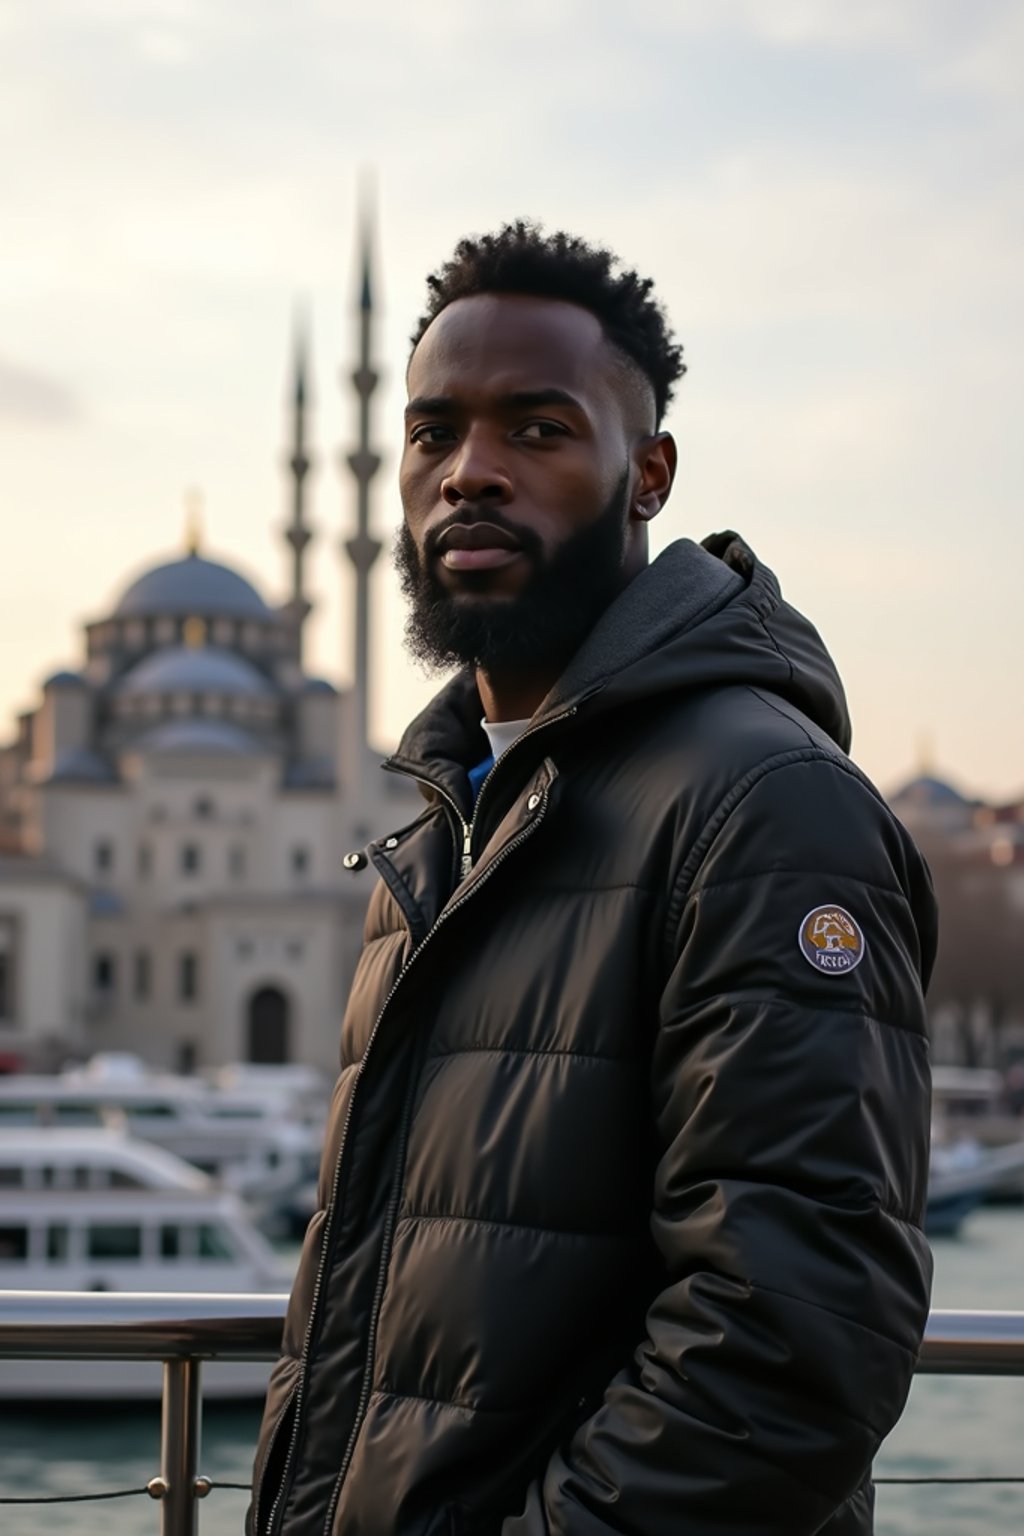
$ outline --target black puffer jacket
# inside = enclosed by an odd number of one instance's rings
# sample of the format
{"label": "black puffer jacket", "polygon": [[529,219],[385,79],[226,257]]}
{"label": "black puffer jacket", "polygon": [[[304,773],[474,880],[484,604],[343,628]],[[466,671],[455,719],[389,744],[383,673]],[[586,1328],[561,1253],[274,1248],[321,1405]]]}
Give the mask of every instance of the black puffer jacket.
{"label": "black puffer jacket", "polygon": [[703,548],[682,540],[637,578],[601,620],[525,734],[496,765],[472,813],[465,769],[487,754],[473,679],[457,677],[411,727],[390,766],[423,780],[431,799],[421,818],[370,848],[379,877],[346,1019],[318,1213],[309,1229],[261,1437],[250,1531],[298,1536],[547,1536],[713,1536],[862,1536],[871,1529],[869,1464],[904,1403],[928,1307],[930,1257],[919,1227],[927,1181],[929,1082],[922,996],[935,938],[928,873],[905,833],[845,754],[849,728],[840,684],[813,628],[782,601],[774,578],[730,535]]}

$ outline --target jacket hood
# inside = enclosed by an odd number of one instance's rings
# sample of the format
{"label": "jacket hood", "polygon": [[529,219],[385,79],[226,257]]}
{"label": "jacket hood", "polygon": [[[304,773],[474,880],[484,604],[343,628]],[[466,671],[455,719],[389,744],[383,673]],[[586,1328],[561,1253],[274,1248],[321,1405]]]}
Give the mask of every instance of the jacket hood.
{"label": "jacket hood", "polygon": [[[734,532],[710,535],[701,545],[685,538],[672,544],[638,575],[603,614],[534,716],[534,726],[586,704],[588,717],[654,696],[685,690],[742,685],[761,687],[794,705],[847,752],[852,733],[844,691],[835,667],[814,625],[783,600],[776,577]],[[460,671],[411,724],[390,764],[410,769],[478,760],[489,750],[479,724],[481,708],[472,669]]]}
{"label": "jacket hood", "polygon": [[788,700],[847,752],[852,734],[844,691],[835,666],[813,624],[783,600],[777,578],[735,533],[712,534],[699,545],[685,538],[672,544],[628,586],[587,637],[536,718],[597,687],[603,707],[678,690],[730,685],[755,685]]}

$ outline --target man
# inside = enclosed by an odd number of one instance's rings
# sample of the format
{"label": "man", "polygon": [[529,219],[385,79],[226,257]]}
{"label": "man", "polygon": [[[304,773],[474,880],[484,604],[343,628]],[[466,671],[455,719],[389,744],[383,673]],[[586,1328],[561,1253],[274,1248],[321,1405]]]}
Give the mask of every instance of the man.
{"label": "man", "polygon": [[427,801],[421,817],[347,860],[379,873],[342,1037],[342,1062],[324,1154],[320,1210],[306,1239],[258,1452],[250,1531],[256,1536],[712,1536],[863,1536],[872,1529],[870,1462],[904,1403],[928,1309],[930,1260],[920,1229],[928,1153],[929,1089],[922,987],[933,959],[934,912],[927,872],[905,833],[845,754],[850,730],[841,685],[814,628],[782,601],[774,578],[733,533],[674,544],[648,565],[647,528],[670,494],[677,452],[659,423],[683,361],[646,283],[578,240],[520,224],[462,244],[434,278],[409,365],[398,560],[416,655],[462,668],[411,727],[386,767],[419,780]]}

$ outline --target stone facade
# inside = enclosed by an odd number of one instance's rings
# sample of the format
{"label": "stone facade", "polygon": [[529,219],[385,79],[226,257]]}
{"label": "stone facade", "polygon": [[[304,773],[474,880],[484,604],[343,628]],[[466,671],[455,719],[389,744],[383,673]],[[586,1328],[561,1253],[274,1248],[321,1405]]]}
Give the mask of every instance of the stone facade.
{"label": "stone facade", "polygon": [[416,791],[369,766],[367,744],[347,739],[353,696],[303,672],[300,614],[293,603],[273,609],[239,572],[193,551],[133,580],[111,614],[85,627],[84,665],[49,678],[37,707],[21,718],[15,740],[0,753],[0,1067],[115,1049],[133,1050],[159,1066],[184,1069],[233,1060],[292,1060],[334,1070],[339,1021],[358,950],[371,875],[346,873],[341,860],[349,849],[408,820],[417,809]]}

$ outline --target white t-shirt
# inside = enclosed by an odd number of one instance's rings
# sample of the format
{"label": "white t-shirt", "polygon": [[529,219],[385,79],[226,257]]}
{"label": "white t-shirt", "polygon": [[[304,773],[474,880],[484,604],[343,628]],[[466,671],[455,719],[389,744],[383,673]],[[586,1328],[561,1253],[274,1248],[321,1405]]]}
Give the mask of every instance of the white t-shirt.
{"label": "white t-shirt", "polygon": [[495,761],[524,733],[531,723],[529,719],[498,722],[481,721],[482,728],[487,736]]}

